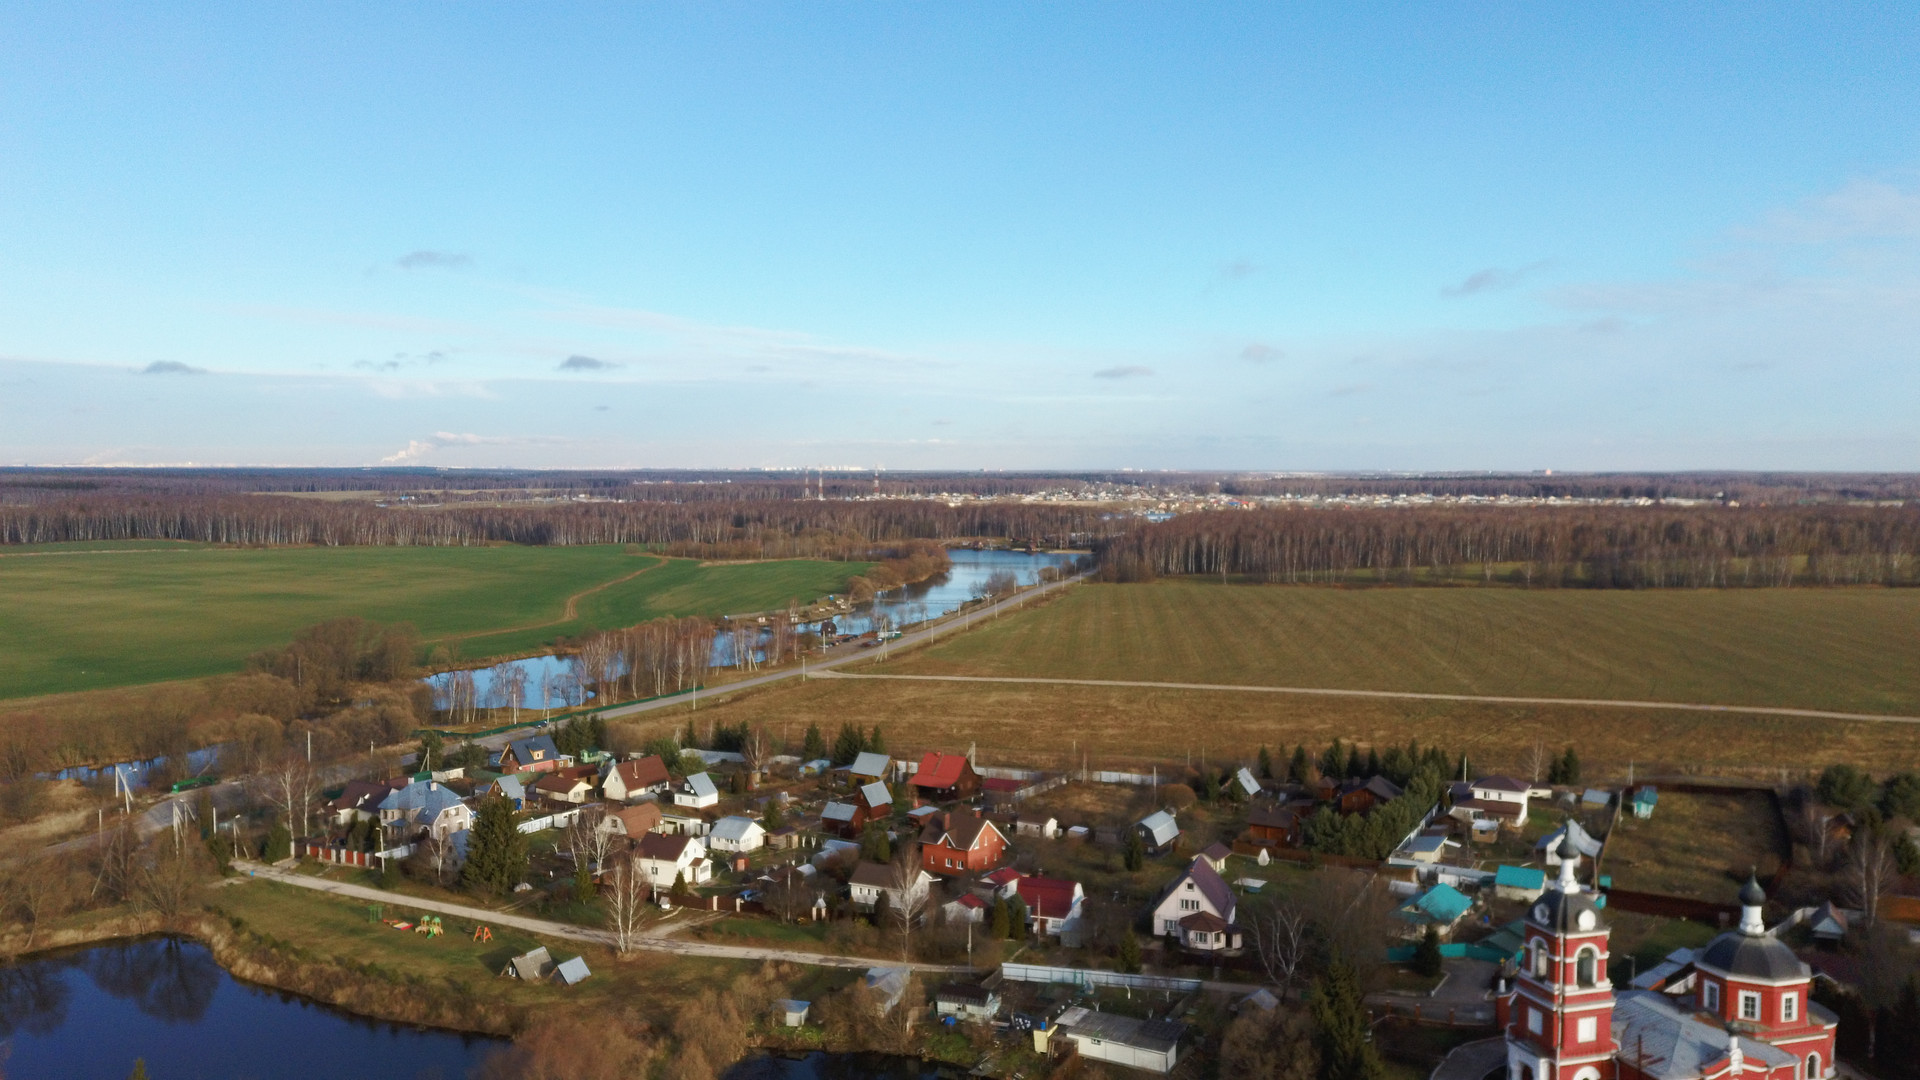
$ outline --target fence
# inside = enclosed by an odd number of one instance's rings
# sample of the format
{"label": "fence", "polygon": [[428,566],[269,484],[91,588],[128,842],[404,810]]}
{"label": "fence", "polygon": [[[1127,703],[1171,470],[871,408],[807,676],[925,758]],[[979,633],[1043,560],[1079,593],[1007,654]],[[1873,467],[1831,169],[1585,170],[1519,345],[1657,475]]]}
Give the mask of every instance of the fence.
{"label": "fence", "polygon": [[523,821],[517,825],[517,832],[528,834],[555,828],[563,828],[571,824],[582,811],[579,809],[571,809]]}
{"label": "fence", "polygon": [[374,868],[381,856],[389,853],[370,853],[362,849],[351,849],[322,840],[302,840],[298,852],[301,857],[339,865],[367,868]]}
{"label": "fence", "polygon": [[1006,963],[1001,966],[1001,975],[1007,980],[1033,983],[1074,985],[1086,991],[1098,986],[1111,986],[1185,993],[1196,992],[1202,988],[1203,980],[1095,970]]}
{"label": "fence", "polygon": [[1157,775],[1109,771],[1094,771],[1087,774],[1087,778],[1093,782],[1113,784],[1128,784],[1145,786],[1157,784]]}

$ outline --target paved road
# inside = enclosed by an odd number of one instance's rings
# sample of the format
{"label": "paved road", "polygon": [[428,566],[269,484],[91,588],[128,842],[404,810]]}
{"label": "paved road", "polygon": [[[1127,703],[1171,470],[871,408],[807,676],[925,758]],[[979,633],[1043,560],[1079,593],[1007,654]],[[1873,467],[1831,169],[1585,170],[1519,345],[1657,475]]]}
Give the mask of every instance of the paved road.
{"label": "paved road", "polygon": [[1920,724],[1920,717],[1772,707],[1633,700],[1500,696],[1329,688],[1040,677],[882,674],[820,670],[808,672],[829,678],[943,682],[1020,684],[1188,690],[1477,703],[1593,707],[1798,717],[1858,721]]}
{"label": "paved road", "polygon": [[[616,945],[612,932],[459,904],[399,895],[376,889],[302,875],[256,862],[236,860],[233,865],[249,876],[363,901],[456,916],[492,926],[504,926],[547,937],[564,939],[612,948]],[[634,948],[646,951],[710,958],[761,961],[773,960],[808,965],[858,969],[909,966],[920,972],[942,975],[970,972],[966,966],[924,964],[822,954],[792,950],[681,940],[669,936],[682,926],[680,922],[653,925],[632,943]]]}

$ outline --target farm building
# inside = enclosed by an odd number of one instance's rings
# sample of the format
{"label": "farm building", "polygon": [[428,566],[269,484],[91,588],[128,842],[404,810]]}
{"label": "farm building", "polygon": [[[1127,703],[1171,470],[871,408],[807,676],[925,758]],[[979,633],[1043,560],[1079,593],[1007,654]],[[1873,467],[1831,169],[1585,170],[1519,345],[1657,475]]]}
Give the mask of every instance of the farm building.
{"label": "farm building", "polygon": [[558,964],[554,971],[553,978],[556,983],[565,986],[574,986],[586,980],[591,974],[583,958],[577,956]]}
{"label": "farm building", "polygon": [[554,965],[548,950],[544,945],[521,955],[511,958],[500,974],[504,977],[510,977],[532,982],[542,981],[553,971]]}
{"label": "farm building", "polygon": [[788,1027],[799,1027],[805,1025],[810,1007],[810,1002],[791,999],[776,999],[772,1006],[772,1013],[777,1022]]}

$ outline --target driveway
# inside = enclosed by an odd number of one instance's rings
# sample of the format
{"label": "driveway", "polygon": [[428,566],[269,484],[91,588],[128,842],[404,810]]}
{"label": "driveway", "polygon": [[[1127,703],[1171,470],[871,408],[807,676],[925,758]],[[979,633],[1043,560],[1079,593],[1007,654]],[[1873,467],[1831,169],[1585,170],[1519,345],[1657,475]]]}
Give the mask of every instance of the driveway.
{"label": "driveway", "polygon": [[[305,876],[257,862],[236,860],[232,866],[254,879],[269,880],[361,901],[451,915],[496,927],[505,926],[542,936],[613,948],[616,937],[608,931],[454,903],[400,895],[372,888]],[[752,946],[739,946],[681,940],[668,936],[680,928],[678,923],[666,926],[654,925],[630,943],[637,950],[706,958],[763,961],[773,960],[806,965],[859,969],[875,967],[910,967],[919,972],[942,975],[970,973],[966,966],[912,963]]]}

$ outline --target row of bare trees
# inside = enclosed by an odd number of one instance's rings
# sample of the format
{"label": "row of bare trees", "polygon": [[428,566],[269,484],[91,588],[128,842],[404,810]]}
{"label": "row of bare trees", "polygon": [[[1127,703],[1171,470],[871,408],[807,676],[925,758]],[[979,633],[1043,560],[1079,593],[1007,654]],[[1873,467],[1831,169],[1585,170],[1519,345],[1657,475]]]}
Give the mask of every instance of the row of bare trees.
{"label": "row of bare trees", "polygon": [[1920,585],[1920,507],[1810,507],[1668,507],[1300,509],[1195,513],[1139,527],[1104,543],[1101,553],[1102,574],[1110,580],[1145,580],[1161,575],[1243,576],[1269,582],[1314,583],[1422,578],[1510,581],[1526,585],[1646,588],[1776,586],[1801,583]]}

